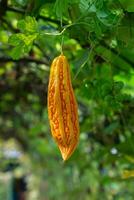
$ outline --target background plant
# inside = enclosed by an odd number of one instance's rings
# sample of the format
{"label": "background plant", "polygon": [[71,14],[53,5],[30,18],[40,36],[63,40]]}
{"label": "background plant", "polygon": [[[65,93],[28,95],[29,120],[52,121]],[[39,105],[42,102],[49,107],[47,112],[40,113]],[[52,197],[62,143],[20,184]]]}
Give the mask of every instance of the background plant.
{"label": "background plant", "polygon": [[[39,187],[40,192],[40,199],[88,199],[119,199],[133,199],[134,193],[133,189],[134,149],[134,113],[134,44],[134,8],[133,1],[119,0],[64,0],[48,1],[22,0],[1,0],[0,5],[0,112],[0,133],[1,143],[12,138],[18,142],[23,152],[28,156],[31,161],[30,167],[45,185]],[[53,58],[60,54],[62,41],[64,54],[67,56],[71,65],[71,70],[73,85],[79,106],[80,134],[80,142],[78,147],[71,159],[67,162],[63,164],[61,160],[59,152],[51,137],[48,122],[46,105],[47,101],[47,89],[50,65]],[[3,170],[7,163],[3,161],[2,153],[0,153],[0,168]]]}

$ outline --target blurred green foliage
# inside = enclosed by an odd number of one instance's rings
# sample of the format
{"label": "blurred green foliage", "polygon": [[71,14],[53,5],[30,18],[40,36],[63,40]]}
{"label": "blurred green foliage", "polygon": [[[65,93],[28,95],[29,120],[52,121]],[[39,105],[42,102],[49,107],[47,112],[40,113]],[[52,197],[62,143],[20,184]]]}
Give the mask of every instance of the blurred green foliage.
{"label": "blurred green foliage", "polygon": [[[48,1],[22,0],[1,0],[0,3],[0,110],[0,137],[3,142],[12,138],[19,143],[23,153],[27,155],[30,161],[30,170],[41,181],[38,185],[38,190],[40,193],[39,200],[49,199],[56,200],[64,199],[67,200],[98,200],[105,199],[110,200],[114,199],[119,200],[133,200],[134,195],[133,184],[134,156],[134,56],[134,10],[133,1],[119,0],[64,0]],[[61,44],[63,40],[63,51],[70,63],[72,81],[79,107],[80,135],[80,142],[74,154],[67,162],[63,163],[58,149],[51,137],[49,126],[47,111],[47,92],[49,73],[51,63],[54,57],[60,54]],[[0,169],[3,170],[8,163],[3,157],[0,151]],[[28,163],[24,160],[24,165]]]}

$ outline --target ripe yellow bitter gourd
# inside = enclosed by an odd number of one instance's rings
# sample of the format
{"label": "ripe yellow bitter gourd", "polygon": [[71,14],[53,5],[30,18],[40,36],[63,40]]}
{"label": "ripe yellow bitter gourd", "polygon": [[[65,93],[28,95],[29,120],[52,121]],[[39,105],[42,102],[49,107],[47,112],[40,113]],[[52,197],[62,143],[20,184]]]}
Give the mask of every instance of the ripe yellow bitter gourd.
{"label": "ripe yellow bitter gourd", "polygon": [[50,71],[49,85],[48,88],[48,112],[51,130],[52,135],[56,142],[57,143],[62,155],[63,159],[66,160],[71,156],[75,149],[78,143],[79,137],[79,129],[78,114],[77,103],[74,94],[71,82],[71,79],[69,65],[67,59],[64,55],[60,55],[53,60]]}

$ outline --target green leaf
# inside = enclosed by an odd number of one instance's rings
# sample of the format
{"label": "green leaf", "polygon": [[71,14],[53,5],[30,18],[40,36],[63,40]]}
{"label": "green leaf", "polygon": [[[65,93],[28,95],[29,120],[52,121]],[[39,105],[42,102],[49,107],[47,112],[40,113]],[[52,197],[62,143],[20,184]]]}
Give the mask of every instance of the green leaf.
{"label": "green leaf", "polygon": [[103,9],[97,11],[96,13],[97,17],[105,26],[109,26],[110,27],[118,23],[119,19],[119,17],[118,13],[114,13],[114,14],[105,7],[103,7]]}
{"label": "green leaf", "polygon": [[18,34],[18,38],[26,44],[24,45],[28,45],[27,46],[33,43],[33,41],[37,38],[38,34],[37,33],[29,35],[21,34],[22,33]]}
{"label": "green leaf", "polygon": [[30,33],[26,34],[22,33],[18,33],[13,35],[12,34],[9,38],[9,42],[8,40],[9,44],[10,44],[14,46],[15,46],[13,50],[12,50],[10,54],[13,59],[19,59],[22,55],[23,57],[24,53],[28,53],[31,50],[32,46],[32,45],[34,41],[38,36],[38,33]]}
{"label": "green leaf", "polygon": [[10,54],[13,59],[17,60],[22,56],[24,52],[24,48],[23,44],[21,45],[20,43],[19,45],[12,49],[11,53]]}
{"label": "green leaf", "polygon": [[84,13],[88,11],[89,5],[89,0],[80,0],[79,7],[82,13]]}
{"label": "green leaf", "polygon": [[68,14],[68,12],[69,0],[63,0],[65,1],[61,0],[56,0],[54,8],[56,13],[57,17],[61,19],[63,16]]}
{"label": "green leaf", "polygon": [[18,36],[18,34],[15,34],[10,36],[8,41],[9,43],[10,44],[14,46],[19,45],[21,40],[20,39]]}
{"label": "green leaf", "polygon": [[9,44],[13,45],[14,46],[18,45],[22,42],[26,43],[25,44],[25,45],[29,45],[33,43],[33,41],[37,38],[38,34],[37,33],[31,34],[27,34],[20,33],[12,35],[9,39]]}
{"label": "green leaf", "polygon": [[26,32],[27,34],[27,32],[32,33],[38,32],[38,25],[34,17],[28,16],[24,19],[19,21],[17,25],[19,30],[20,29],[22,32]]}
{"label": "green leaf", "polygon": [[127,1],[129,0],[119,0],[124,9],[129,12],[134,12],[134,1],[132,0]]}

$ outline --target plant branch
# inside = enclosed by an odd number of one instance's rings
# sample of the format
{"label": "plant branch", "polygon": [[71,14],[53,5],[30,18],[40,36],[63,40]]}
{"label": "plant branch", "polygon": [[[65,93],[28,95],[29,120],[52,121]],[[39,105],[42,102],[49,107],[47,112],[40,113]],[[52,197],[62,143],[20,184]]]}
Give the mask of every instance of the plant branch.
{"label": "plant branch", "polygon": [[9,62],[20,62],[29,63],[33,63],[31,62],[38,64],[43,64],[47,66],[48,66],[48,62],[43,60],[39,60],[34,58],[29,57],[18,59],[20,60],[15,60],[11,58],[5,57],[0,57],[0,62],[4,63]]}
{"label": "plant branch", "polygon": [[12,7],[7,6],[7,10],[10,11],[23,14],[26,12],[24,10]]}

